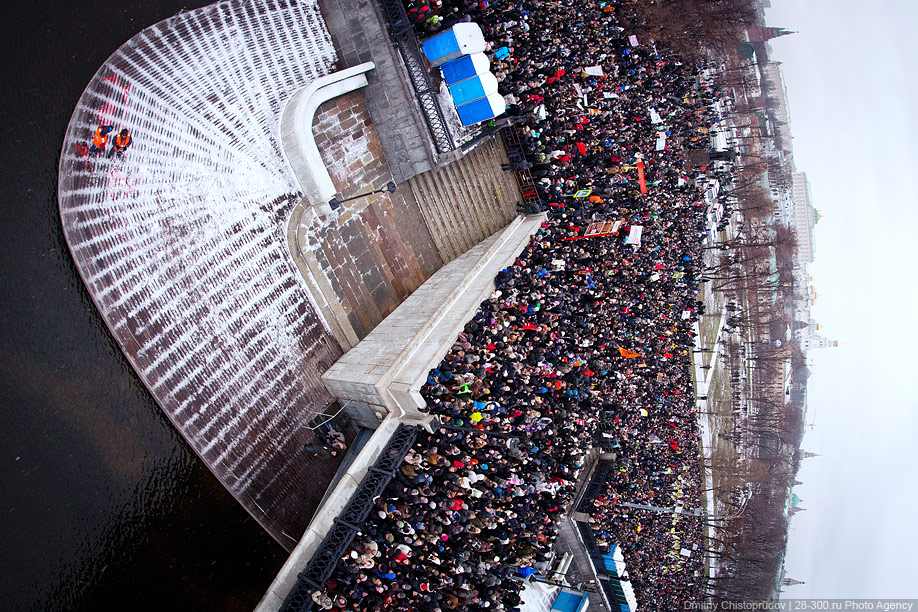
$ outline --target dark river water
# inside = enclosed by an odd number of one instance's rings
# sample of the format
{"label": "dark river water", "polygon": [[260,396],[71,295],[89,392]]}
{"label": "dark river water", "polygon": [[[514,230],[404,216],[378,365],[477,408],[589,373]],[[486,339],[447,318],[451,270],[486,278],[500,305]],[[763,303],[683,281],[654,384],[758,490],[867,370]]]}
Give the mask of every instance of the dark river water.
{"label": "dark river water", "polygon": [[66,126],[83,88],[106,58],[139,30],[181,11],[210,3],[186,4],[173,0],[39,0],[6,6],[2,23],[3,72],[0,213],[0,567],[0,610],[252,610],[287,555],[243,510],[186,445],[136,377],[102,322],[72,263],[60,228],[56,192],[59,154]]}

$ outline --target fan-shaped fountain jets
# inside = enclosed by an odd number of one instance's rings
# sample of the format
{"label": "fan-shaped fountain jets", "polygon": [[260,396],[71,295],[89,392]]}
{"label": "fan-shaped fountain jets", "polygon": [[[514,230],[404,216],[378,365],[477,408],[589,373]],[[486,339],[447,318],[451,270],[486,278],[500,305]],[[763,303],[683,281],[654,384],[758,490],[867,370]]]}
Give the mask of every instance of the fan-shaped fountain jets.
{"label": "fan-shaped fountain jets", "polygon": [[[95,75],[80,100],[69,125],[60,162],[59,201],[65,235],[81,275],[107,325],[149,390],[184,437],[237,499],[285,546],[292,546],[308,521],[297,501],[310,484],[298,433],[314,411],[329,401],[317,364],[334,362],[341,350],[319,319],[285,247],[288,213],[303,194],[281,150],[279,121],[284,104],[294,92],[332,70],[336,55],[315,2],[229,1],[176,16],[141,32],[120,48]],[[100,123],[131,129],[134,141],[124,158],[87,157],[86,148]]]}

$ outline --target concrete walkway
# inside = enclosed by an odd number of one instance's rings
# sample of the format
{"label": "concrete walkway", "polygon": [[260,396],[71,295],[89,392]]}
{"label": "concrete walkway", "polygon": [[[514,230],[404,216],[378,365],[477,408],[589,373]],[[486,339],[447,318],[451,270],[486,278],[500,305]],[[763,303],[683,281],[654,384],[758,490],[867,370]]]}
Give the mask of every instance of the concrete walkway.
{"label": "concrete walkway", "polygon": [[[704,504],[708,515],[717,515],[717,510],[713,488],[713,470],[705,465],[710,465],[715,443],[715,425],[710,409],[712,405],[710,396],[712,380],[720,367],[719,360],[724,347],[719,340],[726,324],[727,314],[726,305],[723,305],[717,315],[702,315],[706,316],[719,316],[717,329],[713,336],[714,340],[714,347],[706,364],[702,358],[693,359],[693,373],[696,390],[696,397],[702,396],[707,399],[696,400],[697,420],[699,431],[699,441],[704,477],[703,482],[706,489],[704,493]],[[714,295],[710,288],[711,281],[702,284],[700,291],[706,308],[715,307]],[[696,335],[694,350],[710,349],[704,343],[698,321],[692,327]],[[707,559],[708,574],[714,576],[717,570],[713,560]],[[733,226],[732,221],[727,227],[727,239],[732,238]],[[709,238],[707,242],[708,246],[713,246],[713,241]],[[709,365],[709,369],[704,369],[702,365]],[[711,528],[706,526],[706,533]]]}

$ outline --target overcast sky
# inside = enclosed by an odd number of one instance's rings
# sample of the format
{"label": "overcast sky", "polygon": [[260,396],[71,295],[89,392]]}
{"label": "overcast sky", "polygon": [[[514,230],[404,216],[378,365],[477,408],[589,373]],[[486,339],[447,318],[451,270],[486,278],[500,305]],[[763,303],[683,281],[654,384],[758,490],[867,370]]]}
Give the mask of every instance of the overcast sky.
{"label": "overcast sky", "polygon": [[785,588],[784,597],[866,598],[881,597],[918,598],[918,333],[918,198],[914,184],[918,178],[918,143],[915,59],[918,55],[918,0],[855,1],[851,0],[773,0],[766,14],[769,25],[782,26],[798,33],[771,41],[773,60],[780,61],[787,91],[797,170],[807,172],[814,206],[823,215],[814,232],[815,261],[810,268],[819,297],[812,311],[825,336],[841,341],[840,347],[813,350],[808,400],[808,420],[816,424],[805,436],[803,447],[824,456],[805,460],[798,477],[804,484],[796,489],[805,510],[792,519],[786,574],[807,584]]}

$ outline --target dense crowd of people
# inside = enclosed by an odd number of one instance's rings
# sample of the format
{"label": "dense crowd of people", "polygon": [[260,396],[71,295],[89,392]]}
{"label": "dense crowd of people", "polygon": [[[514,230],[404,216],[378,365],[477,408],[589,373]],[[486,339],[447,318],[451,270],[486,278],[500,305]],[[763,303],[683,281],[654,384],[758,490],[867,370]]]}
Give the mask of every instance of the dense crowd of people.
{"label": "dense crowd of people", "polygon": [[[536,179],[550,216],[514,263],[496,276],[494,293],[480,308],[422,390],[431,411],[443,425],[431,434],[422,433],[325,588],[313,595],[320,608],[342,610],[518,610],[522,577],[548,569],[559,522],[569,509],[588,449],[599,444],[616,457],[605,489],[594,501],[591,523],[599,547],[621,546],[641,610],[673,610],[704,592],[701,524],[693,517],[626,509],[620,500],[671,508],[698,506],[700,472],[690,359],[694,344],[692,328],[703,305],[697,301],[699,267],[706,228],[705,212],[693,179],[683,174],[680,150],[707,147],[706,130],[714,120],[708,93],[696,90],[697,64],[684,63],[648,44],[631,44],[616,19],[620,2],[588,0],[527,1],[411,0],[406,8],[423,32],[469,17],[481,26],[493,50],[492,66],[522,136],[527,166]],[[583,239],[583,232],[591,222],[621,220],[617,235]],[[648,190],[642,195],[634,166],[643,161]],[[641,239],[624,240],[639,225]],[[572,197],[579,190],[591,190],[587,197]]]}

